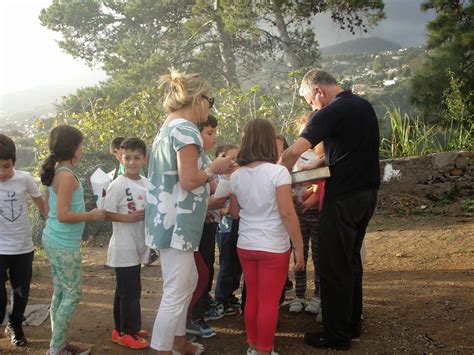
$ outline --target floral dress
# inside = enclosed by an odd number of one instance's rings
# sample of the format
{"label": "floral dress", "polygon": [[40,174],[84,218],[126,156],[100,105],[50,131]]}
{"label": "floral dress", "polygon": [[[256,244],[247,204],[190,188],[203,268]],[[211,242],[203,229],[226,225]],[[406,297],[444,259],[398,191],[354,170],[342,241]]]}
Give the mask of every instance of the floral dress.
{"label": "floral dress", "polygon": [[207,199],[209,195],[209,183],[188,192],[179,183],[177,164],[177,152],[189,144],[196,145],[199,151],[197,169],[203,169],[210,163],[209,159],[203,149],[203,143],[200,133],[195,124],[187,120],[178,118],[163,126],[155,138],[150,159],[148,178],[149,182],[145,218],[145,238],[147,246],[157,249],[173,248],[186,251],[194,251],[198,250],[207,209]]}

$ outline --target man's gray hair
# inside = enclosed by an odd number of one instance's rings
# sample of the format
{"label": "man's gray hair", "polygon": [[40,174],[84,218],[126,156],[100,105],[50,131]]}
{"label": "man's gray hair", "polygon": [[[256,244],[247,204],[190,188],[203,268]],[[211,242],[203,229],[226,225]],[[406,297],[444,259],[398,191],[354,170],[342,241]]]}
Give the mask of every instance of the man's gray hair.
{"label": "man's gray hair", "polygon": [[328,73],[319,69],[310,69],[304,76],[301,83],[299,91],[300,96],[307,96],[311,94],[315,85],[325,85],[329,86],[338,85],[334,77]]}

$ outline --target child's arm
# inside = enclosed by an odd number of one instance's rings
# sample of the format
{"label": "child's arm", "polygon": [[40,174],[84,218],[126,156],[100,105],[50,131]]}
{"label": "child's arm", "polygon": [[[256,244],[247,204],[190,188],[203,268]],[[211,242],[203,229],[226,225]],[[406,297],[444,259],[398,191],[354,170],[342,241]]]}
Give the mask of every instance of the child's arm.
{"label": "child's arm", "polygon": [[70,207],[74,190],[77,188],[77,180],[73,174],[66,172],[60,172],[54,177],[57,188],[57,217],[59,222],[64,223],[76,223],[93,220],[103,220],[105,216],[104,210],[100,209],[96,209],[86,212],[74,212],[70,211]]}
{"label": "child's arm", "polygon": [[142,221],[144,221],[145,215],[145,210],[141,210],[137,211],[133,211],[133,212],[129,214],[125,214],[115,213],[107,211],[105,213],[105,219],[108,221],[126,223],[134,223]]}
{"label": "child's arm", "polygon": [[295,263],[294,270],[299,271],[303,269],[304,262],[303,249],[303,242],[299,223],[294,206],[292,194],[291,185],[281,185],[276,188],[277,203],[281,219],[286,230],[290,237],[294,249],[295,257]]}
{"label": "child's arm", "polygon": [[326,160],[317,158],[313,161],[312,161],[305,163],[301,163],[299,166],[300,170],[305,170],[319,168],[325,166],[325,161]]}
{"label": "child's arm", "polygon": [[236,220],[240,218],[239,214],[240,212],[240,206],[237,199],[235,195],[231,193],[229,197],[230,199],[229,211],[231,216],[233,220]]}
{"label": "child's arm", "polygon": [[319,204],[320,200],[320,189],[318,185],[312,185],[310,189],[307,190],[303,196],[302,212],[304,213],[305,212],[309,209]]}
{"label": "child's arm", "polygon": [[33,202],[34,202],[38,209],[41,213],[46,220],[48,216],[48,210],[47,203],[43,197],[41,196],[37,196],[39,197],[32,197]]}

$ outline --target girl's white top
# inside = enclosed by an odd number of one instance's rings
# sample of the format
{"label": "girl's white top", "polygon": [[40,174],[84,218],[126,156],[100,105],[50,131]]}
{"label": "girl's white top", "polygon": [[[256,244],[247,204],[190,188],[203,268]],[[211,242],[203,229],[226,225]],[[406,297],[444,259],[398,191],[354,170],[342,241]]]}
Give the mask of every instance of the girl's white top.
{"label": "girl's white top", "polygon": [[290,247],[290,243],[288,234],[282,222],[278,208],[276,193],[277,187],[284,185],[291,185],[291,177],[289,172],[284,166],[268,163],[263,163],[252,168],[244,166],[239,169],[231,175],[230,179],[231,187],[231,191],[237,198],[241,209],[240,213],[239,236],[237,246],[242,249],[281,253],[288,251]]}

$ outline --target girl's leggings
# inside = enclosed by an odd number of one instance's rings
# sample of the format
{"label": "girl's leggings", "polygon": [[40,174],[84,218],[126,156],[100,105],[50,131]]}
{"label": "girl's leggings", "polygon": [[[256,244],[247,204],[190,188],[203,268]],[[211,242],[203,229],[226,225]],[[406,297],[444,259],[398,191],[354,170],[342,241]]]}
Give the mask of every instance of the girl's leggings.
{"label": "girl's leggings", "polygon": [[68,330],[72,316],[82,296],[82,280],[81,257],[80,250],[66,250],[53,247],[43,238],[43,244],[46,255],[51,265],[53,285],[53,294],[50,312],[52,335],[50,345],[51,349],[59,349],[65,344]]}
{"label": "girl's leggings", "polygon": [[246,250],[238,248],[237,251],[243,269],[246,291],[246,303],[244,313],[248,344],[255,344],[258,351],[271,351],[273,346],[273,341],[277,323],[278,315],[279,301],[284,284],[286,280],[289,266],[290,251],[283,253],[275,253],[260,251]]}
{"label": "girl's leggings", "polygon": [[307,286],[307,263],[309,251],[309,245],[311,242],[311,251],[314,270],[314,282],[315,286],[314,291],[314,296],[320,298],[320,280],[318,260],[319,248],[319,223],[320,219],[319,212],[315,210],[310,210],[304,213],[298,213],[304,249],[304,270],[295,272],[295,292],[297,298],[305,299],[305,297]]}

